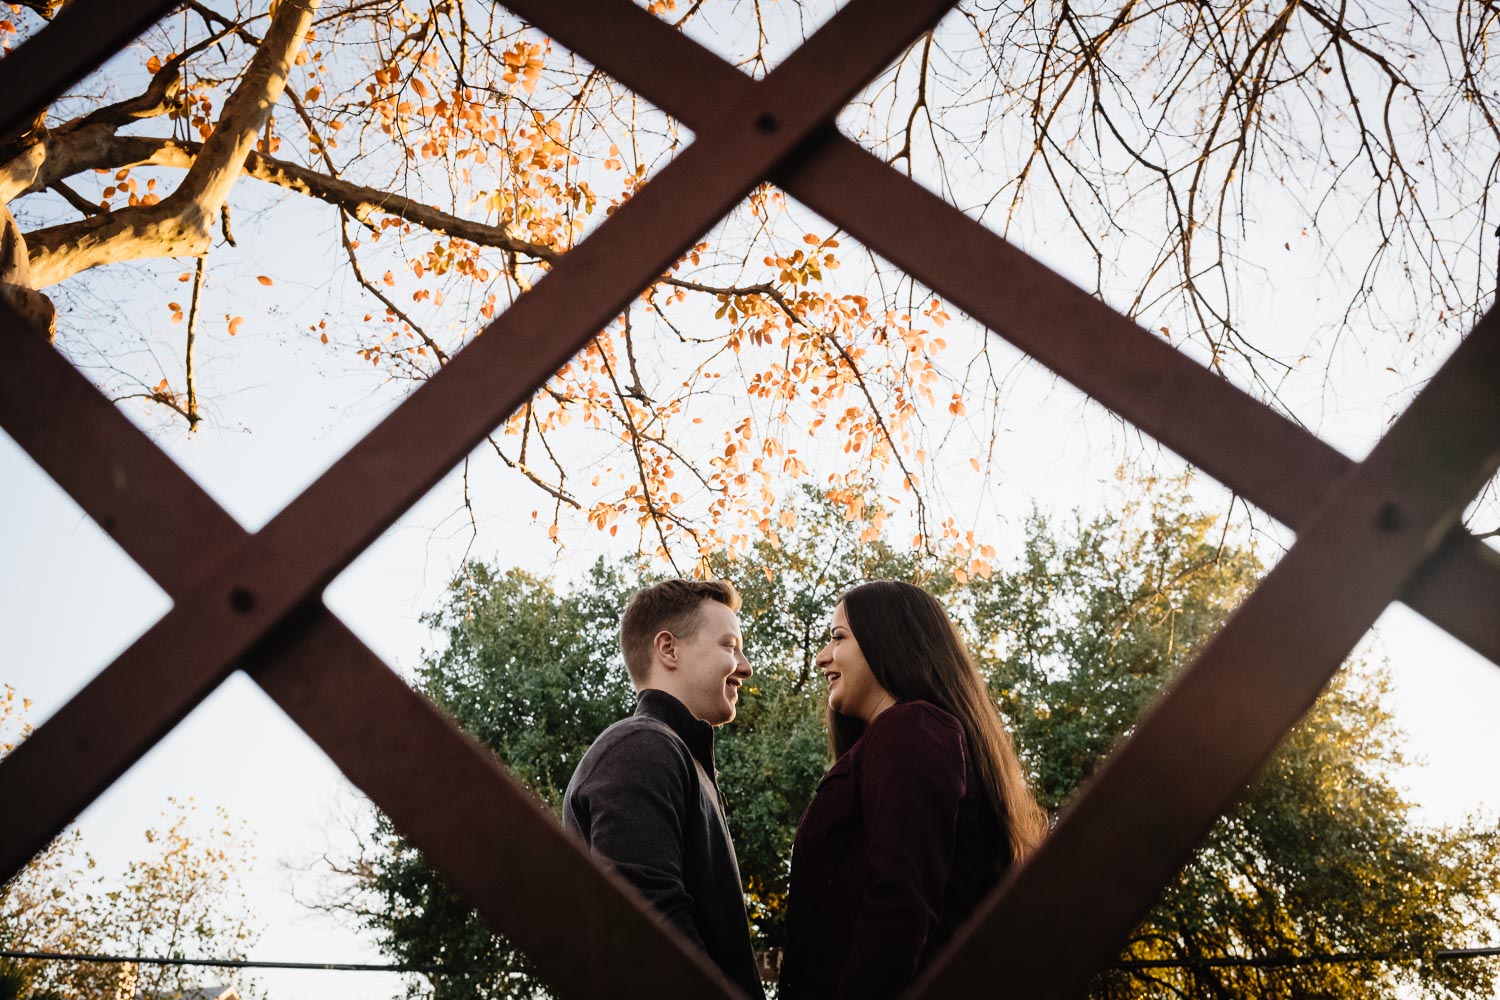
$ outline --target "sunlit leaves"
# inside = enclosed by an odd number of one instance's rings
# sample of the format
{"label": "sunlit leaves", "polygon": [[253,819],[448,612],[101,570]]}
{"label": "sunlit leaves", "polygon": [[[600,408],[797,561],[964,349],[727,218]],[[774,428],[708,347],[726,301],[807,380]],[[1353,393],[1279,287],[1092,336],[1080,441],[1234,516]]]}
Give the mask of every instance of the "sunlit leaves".
{"label": "sunlit leaves", "polygon": [[508,84],[521,83],[523,90],[527,93],[535,92],[543,67],[543,57],[548,47],[540,44],[520,40],[502,53],[501,60],[505,69],[501,77]]}
{"label": "sunlit leaves", "polygon": [[[882,483],[909,511],[919,509],[930,470],[929,424],[959,419],[943,381],[947,342],[933,334],[949,317],[929,294],[872,299],[861,267],[840,271],[843,234],[796,215],[778,189],[761,183],[719,231],[691,248],[495,435],[501,458],[556,500],[543,524],[560,544],[574,531],[597,531],[628,539],[690,573],[715,554],[744,552],[758,540],[779,542],[786,493],[807,481],[837,497]],[[326,362],[344,356],[398,380],[425,380],[547,272],[583,235],[631,198],[686,140],[675,123],[502,10],[482,22],[449,5],[338,9],[321,18],[250,161],[264,171],[312,170],[327,181],[361,186],[352,203],[339,202],[333,268],[343,268],[348,294],[364,299],[315,332]],[[170,94],[154,126],[176,143],[172,156],[189,158],[220,117],[254,47],[254,27],[195,13],[148,37],[145,65]],[[158,178],[135,180],[136,163],[107,170],[87,196],[109,206],[153,204]],[[196,331],[202,337],[236,336],[254,316],[236,295],[273,307],[259,292],[277,281],[252,273],[251,295],[229,288],[223,324]],[[920,525],[925,538],[964,544],[961,534],[938,523]],[[194,309],[179,292],[165,314],[181,324]],[[199,290],[224,295],[228,268]],[[280,188],[296,198],[310,192],[294,179]]]}

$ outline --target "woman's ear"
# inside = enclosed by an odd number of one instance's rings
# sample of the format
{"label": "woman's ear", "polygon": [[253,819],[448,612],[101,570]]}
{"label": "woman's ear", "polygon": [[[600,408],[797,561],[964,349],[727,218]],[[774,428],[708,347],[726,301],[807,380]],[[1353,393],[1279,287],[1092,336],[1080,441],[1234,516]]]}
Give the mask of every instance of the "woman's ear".
{"label": "woman's ear", "polygon": [[661,630],[653,638],[652,642],[653,658],[667,670],[676,670],[678,666],[678,643],[677,638],[671,631]]}

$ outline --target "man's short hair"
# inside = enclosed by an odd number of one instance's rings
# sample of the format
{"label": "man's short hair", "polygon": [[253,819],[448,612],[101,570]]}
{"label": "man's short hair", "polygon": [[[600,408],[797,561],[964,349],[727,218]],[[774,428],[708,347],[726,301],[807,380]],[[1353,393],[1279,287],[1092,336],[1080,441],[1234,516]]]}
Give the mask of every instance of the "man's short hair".
{"label": "man's short hair", "polygon": [[647,682],[652,660],[652,643],[657,634],[666,629],[680,638],[690,638],[698,628],[702,602],[706,600],[717,601],[737,612],[741,605],[741,596],[729,580],[668,579],[638,592],[630,599],[621,621],[620,640],[626,665],[633,682],[639,687]]}

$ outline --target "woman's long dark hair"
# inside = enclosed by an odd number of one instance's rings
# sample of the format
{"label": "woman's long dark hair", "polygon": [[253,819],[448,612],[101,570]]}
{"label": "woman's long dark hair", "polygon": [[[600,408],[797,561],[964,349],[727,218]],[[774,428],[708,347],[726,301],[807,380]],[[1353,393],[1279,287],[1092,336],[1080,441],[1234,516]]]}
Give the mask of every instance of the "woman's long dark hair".
{"label": "woman's long dark hair", "polygon": [[[849,626],[877,682],[898,701],[926,700],[952,715],[960,722],[988,802],[1008,836],[1012,862],[1028,857],[1047,833],[1048,818],[1032,795],[1012,742],[968,650],[942,606],[922,588],[896,581],[874,581],[854,587],[842,599]],[[864,731],[863,721],[828,710],[830,740],[835,757],[841,756]]]}

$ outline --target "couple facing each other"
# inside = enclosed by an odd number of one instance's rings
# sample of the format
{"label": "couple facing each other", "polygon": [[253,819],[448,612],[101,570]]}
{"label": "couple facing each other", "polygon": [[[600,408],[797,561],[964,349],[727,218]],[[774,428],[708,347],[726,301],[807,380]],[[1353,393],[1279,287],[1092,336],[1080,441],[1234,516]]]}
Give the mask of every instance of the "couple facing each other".
{"label": "couple facing each other", "polygon": [[[1030,791],[1008,735],[965,646],[940,604],[918,586],[879,580],[850,589],[833,611],[829,640],[814,661],[829,683],[829,738],[834,762],[798,823],[792,857],[785,950],[777,990],[781,998],[882,997],[900,994],[957,930],[1012,863],[1027,856],[1046,832],[1047,820]],[[604,730],[581,760],[564,795],[563,826],[586,843],[747,995],[762,998],[737,863],[716,778],[712,728],[733,720],[740,687],[751,675],[738,622],[739,595],[728,581],[669,580],[635,594],[622,619],[620,644],[639,700],[634,714]]]}

